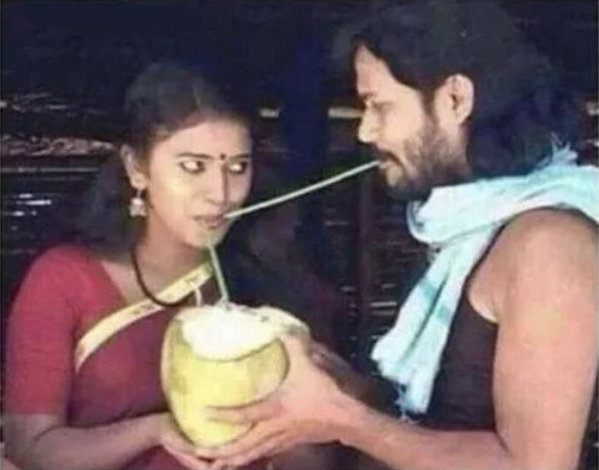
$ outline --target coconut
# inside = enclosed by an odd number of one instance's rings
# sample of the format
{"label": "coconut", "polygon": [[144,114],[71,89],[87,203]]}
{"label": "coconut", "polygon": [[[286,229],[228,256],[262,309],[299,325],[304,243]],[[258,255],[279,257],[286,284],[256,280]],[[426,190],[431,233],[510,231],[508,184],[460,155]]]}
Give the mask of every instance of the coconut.
{"label": "coconut", "polygon": [[284,347],[279,339],[281,335],[293,329],[308,334],[308,328],[294,317],[276,308],[264,306],[255,309],[233,304],[226,304],[182,309],[173,319],[167,328],[162,350],[161,377],[163,389],[173,416],[183,434],[195,445],[212,446],[231,441],[249,430],[251,425],[219,422],[208,419],[205,413],[205,407],[223,407],[244,405],[260,399],[273,392],[282,382],[288,370],[288,361]]}

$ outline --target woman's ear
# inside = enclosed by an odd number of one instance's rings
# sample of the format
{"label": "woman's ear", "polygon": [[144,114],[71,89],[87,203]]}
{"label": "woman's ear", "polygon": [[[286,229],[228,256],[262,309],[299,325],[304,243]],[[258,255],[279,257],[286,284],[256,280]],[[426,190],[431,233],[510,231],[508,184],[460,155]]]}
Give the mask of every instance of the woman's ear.
{"label": "woman's ear", "polygon": [[139,190],[144,190],[147,186],[147,176],[142,163],[131,146],[123,145],[120,150],[120,155],[129,180],[132,187]]}

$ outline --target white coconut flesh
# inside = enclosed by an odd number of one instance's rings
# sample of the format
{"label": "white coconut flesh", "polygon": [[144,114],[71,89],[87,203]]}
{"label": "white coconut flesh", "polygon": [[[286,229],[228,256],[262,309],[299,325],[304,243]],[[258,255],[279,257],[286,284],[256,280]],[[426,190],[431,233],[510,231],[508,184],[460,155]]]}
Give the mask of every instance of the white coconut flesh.
{"label": "white coconut flesh", "polygon": [[306,326],[295,318],[278,309],[270,307],[251,308],[231,303],[185,309],[177,316],[177,320],[181,322],[181,330],[183,338],[197,356],[204,359],[221,361],[232,360],[243,357],[266,346],[291,329],[307,330]]}

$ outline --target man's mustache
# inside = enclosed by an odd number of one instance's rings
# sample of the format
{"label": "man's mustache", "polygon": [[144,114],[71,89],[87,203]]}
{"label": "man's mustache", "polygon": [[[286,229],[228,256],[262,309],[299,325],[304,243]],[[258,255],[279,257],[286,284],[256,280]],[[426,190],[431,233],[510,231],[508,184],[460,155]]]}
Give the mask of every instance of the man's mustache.
{"label": "man's mustache", "polygon": [[380,149],[374,146],[369,147],[373,157],[373,158],[383,163],[390,161],[397,162],[397,159],[395,155],[391,152]]}

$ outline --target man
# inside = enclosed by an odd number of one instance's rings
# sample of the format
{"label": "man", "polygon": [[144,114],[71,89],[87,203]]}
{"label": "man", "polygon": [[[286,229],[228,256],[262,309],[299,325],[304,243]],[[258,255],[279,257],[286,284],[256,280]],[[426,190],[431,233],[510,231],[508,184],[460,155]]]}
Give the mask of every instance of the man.
{"label": "man", "polygon": [[577,166],[570,145],[574,138],[574,106],[560,89],[550,66],[522,37],[498,5],[485,1],[415,0],[379,8],[356,35],[353,56],[357,91],[365,105],[358,138],[375,148],[387,185],[393,193],[409,198],[408,221],[412,234],[436,250],[430,267],[402,307],[395,327],[376,344],[373,355],[382,373],[396,386],[398,413],[387,416],[352,396],[341,377],[326,372],[331,364],[296,337],[284,338],[292,362],[288,377],[281,389],[262,402],[238,409],[212,410],[214,419],[257,424],[244,438],[217,450],[198,449],[200,456],[216,459],[215,465],[238,465],[298,444],[337,441],[357,449],[392,468],[476,468],[576,468],[596,381],[597,359],[597,169]]}

